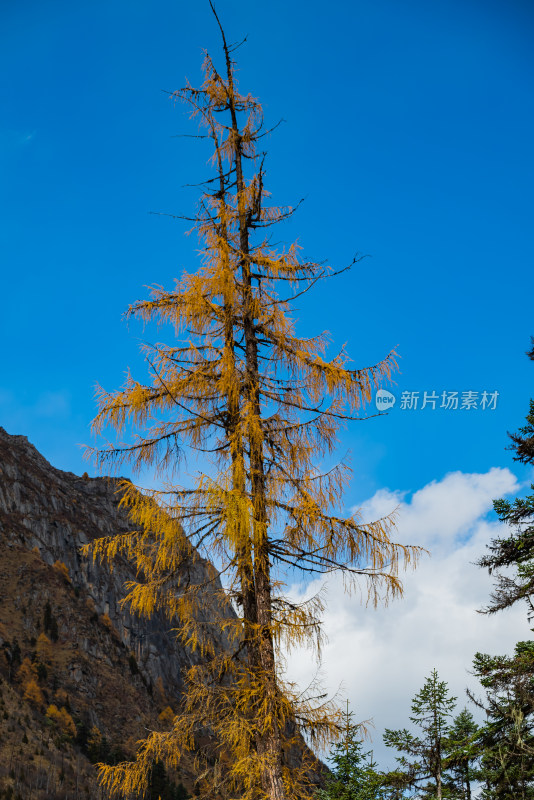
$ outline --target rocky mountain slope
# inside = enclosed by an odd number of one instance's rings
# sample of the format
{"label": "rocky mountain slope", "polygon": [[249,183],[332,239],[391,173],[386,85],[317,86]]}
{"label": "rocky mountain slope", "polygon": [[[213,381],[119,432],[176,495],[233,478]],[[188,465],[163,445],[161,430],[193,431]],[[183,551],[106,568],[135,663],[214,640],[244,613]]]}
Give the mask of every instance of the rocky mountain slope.
{"label": "rocky mountain slope", "polygon": [[[135,742],[146,735],[146,729],[166,729],[181,697],[182,673],[197,656],[175,642],[167,620],[157,616],[149,621],[133,616],[119,605],[125,580],[134,577],[131,567],[124,561],[112,571],[80,556],[80,546],[99,536],[125,532],[131,528],[125,512],[118,505],[114,480],[82,477],[53,468],[23,436],[12,436],[0,429],[0,798],[99,798],[105,796],[97,786],[91,761],[106,760],[110,763],[134,752]],[[180,774],[166,776],[155,770],[154,797],[171,798],[185,796],[181,780],[189,792],[194,792],[194,764],[184,763]],[[198,581],[209,574],[210,564],[200,559],[195,566]],[[227,647],[222,637],[217,646]]]}
{"label": "rocky mountain slope", "polygon": [[[134,755],[137,741],[146,737],[148,730],[168,730],[179,707],[185,670],[201,657],[176,642],[170,621],[156,613],[150,620],[139,618],[120,605],[125,581],[135,579],[135,571],[125,559],[116,561],[113,569],[82,557],[79,548],[98,537],[123,533],[132,529],[126,511],[120,508],[116,480],[76,475],[53,468],[24,436],[11,436],[0,426],[0,800],[107,800],[108,796],[97,783],[94,762],[116,763]],[[192,755],[181,762],[179,770],[168,775],[160,764],[154,766],[149,794],[142,800],[182,800],[195,793],[196,768]],[[190,581],[205,585],[201,615],[208,621],[233,613],[231,606],[220,607],[220,585],[211,564],[197,555],[187,574]],[[217,648],[226,649],[230,646],[220,630],[212,633]],[[286,755],[291,762],[301,760],[304,743]],[[324,767],[319,762],[310,777],[314,783],[320,782]],[[208,731],[204,743],[211,744]]]}

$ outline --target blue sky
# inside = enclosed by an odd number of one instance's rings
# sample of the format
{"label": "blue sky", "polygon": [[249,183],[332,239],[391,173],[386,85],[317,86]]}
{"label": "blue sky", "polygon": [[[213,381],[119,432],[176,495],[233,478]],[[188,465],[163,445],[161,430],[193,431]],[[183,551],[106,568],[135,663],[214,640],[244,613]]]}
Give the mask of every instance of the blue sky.
{"label": "blue sky", "polygon": [[[496,530],[491,497],[519,491],[527,476],[505,450],[506,432],[522,425],[534,384],[532,366],[524,354],[534,330],[532,315],[534,240],[532,235],[534,167],[534,6],[517,0],[371,0],[348,2],[218,0],[218,8],[230,40],[249,39],[239,53],[240,85],[262,100],[268,120],[285,120],[269,140],[268,183],[277,203],[305,201],[293,221],[280,230],[280,241],[299,240],[307,257],[344,267],[356,252],[370,255],[353,270],[300,301],[296,313],[303,336],[327,329],[338,344],[345,342],[357,366],[372,364],[398,345],[397,404],[388,416],[357,423],[341,434],[340,455],[350,450],[355,473],[346,501],[384,514],[399,505],[403,540],[430,546],[434,560],[409,582],[406,603],[391,616],[370,617],[332,588],[328,683],[334,691],[343,666],[348,692],[363,716],[376,716],[377,727],[405,724],[409,700],[435,665],[459,694],[474,650],[503,651],[525,634],[524,611],[486,621],[474,613],[488,597],[492,582],[471,565]],[[203,143],[172,136],[196,131],[183,109],[171,102],[165,92],[199,79],[202,47],[220,58],[218,32],[206,2],[115,0],[71,3],[64,0],[4,0],[0,8],[1,109],[0,146],[0,240],[3,296],[1,324],[0,424],[11,433],[25,434],[55,466],[79,473],[88,468],[78,443],[89,443],[95,384],[117,389],[128,365],[141,381],[146,374],[138,349],[142,328],[122,322],[121,314],[155,282],[169,287],[182,270],[195,268],[197,245],[181,224],[148,212],[188,213],[194,208],[195,190],[181,188],[210,174]],[[496,410],[401,409],[401,392],[425,392],[500,392]],[[350,643],[367,657],[352,671]],[[290,668],[302,680],[308,663],[295,661]],[[372,678],[375,689],[364,701],[359,688]],[[437,533],[431,530],[435,518],[443,522]],[[445,600],[436,606],[436,586]]]}
{"label": "blue sky", "polygon": [[[534,11],[528,2],[333,2],[329,4],[273,1],[267,6],[235,0],[219,0],[219,10],[231,41],[249,36],[239,55],[240,85],[262,99],[269,120],[286,119],[269,141],[268,181],[277,202],[292,203],[307,198],[294,220],[279,233],[282,240],[299,239],[305,256],[343,266],[358,252],[371,256],[303,302],[297,312],[302,334],[328,329],[336,343],[346,342],[357,366],[375,362],[397,344],[401,358],[396,391],[500,391],[496,411],[401,411],[398,404],[389,417],[356,424],[343,434],[341,451],[351,450],[355,474],[349,502],[358,501],[384,485],[407,491],[456,469],[474,471],[509,462],[505,432],[521,424],[532,384],[531,367],[524,355],[533,326],[527,309],[533,286],[532,210],[534,108],[532,95]],[[0,233],[4,295],[1,323],[4,343],[0,395],[0,422],[9,432],[26,434],[59,468],[84,469],[77,443],[89,441],[88,425],[94,413],[93,387],[97,381],[113,390],[129,364],[141,379],[146,374],[136,351],[142,329],[124,324],[120,314],[154,282],[167,286],[196,260],[196,241],[185,236],[183,225],[148,212],[189,212],[196,192],[181,186],[209,174],[203,143],[171,136],[195,130],[182,108],[174,105],[162,91],[199,78],[202,47],[219,56],[218,33],[206,2],[8,2],[1,7],[2,96]]]}

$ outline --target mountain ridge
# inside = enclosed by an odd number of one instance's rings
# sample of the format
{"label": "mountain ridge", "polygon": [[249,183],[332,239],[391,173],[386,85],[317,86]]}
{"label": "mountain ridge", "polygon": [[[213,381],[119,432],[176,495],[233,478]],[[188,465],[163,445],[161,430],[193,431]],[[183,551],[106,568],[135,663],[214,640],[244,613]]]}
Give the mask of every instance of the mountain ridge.
{"label": "mountain ridge", "polygon": [[[177,642],[171,621],[156,611],[150,619],[138,617],[121,604],[125,581],[137,579],[135,567],[120,556],[112,567],[81,556],[81,548],[98,537],[127,533],[132,527],[126,509],[120,506],[119,478],[80,476],[54,468],[24,435],[10,435],[0,426],[0,800],[107,800],[108,795],[98,783],[94,762],[114,763],[134,757],[138,743],[152,730],[169,730],[180,705],[186,670],[203,660],[202,654]],[[216,569],[193,548],[191,562],[186,566],[188,579],[202,586],[201,618],[206,622],[235,615],[230,603],[226,604]],[[161,764],[155,765],[148,800],[183,800],[196,789],[197,766],[194,752],[184,756],[178,769],[167,774]],[[227,651],[233,646],[219,626],[206,625],[216,649]],[[313,784],[321,783],[325,767],[316,759],[309,775]],[[289,763],[298,763],[306,746],[303,742],[285,755]],[[217,745],[204,730],[203,742],[214,755]]]}
{"label": "mountain ridge", "polygon": [[[144,737],[148,729],[165,729],[178,709],[185,670],[202,657],[176,641],[169,620],[157,613],[150,619],[139,618],[120,605],[125,580],[135,579],[135,569],[124,559],[119,559],[112,572],[107,566],[82,557],[79,548],[98,537],[127,532],[131,527],[126,510],[119,507],[118,479],[81,477],[54,468],[24,436],[13,436],[0,427],[0,681],[0,795],[25,798],[32,782],[33,797],[85,796],[80,788],[81,774],[91,797],[105,797],[96,785],[95,770],[75,745],[81,730],[94,731],[123,757],[134,754],[136,741]],[[196,581],[213,582],[213,567],[199,555],[192,566]],[[61,732],[61,718],[49,710],[64,708],[76,725],[76,737]],[[194,789],[194,766],[192,757],[178,776],[190,791]],[[219,647],[229,647],[224,635],[214,632]],[[217,601],[206,592],[207,605]],[[56,639],[50,640],[50,618]],[[218,611],[231,614],[230,607]]]}

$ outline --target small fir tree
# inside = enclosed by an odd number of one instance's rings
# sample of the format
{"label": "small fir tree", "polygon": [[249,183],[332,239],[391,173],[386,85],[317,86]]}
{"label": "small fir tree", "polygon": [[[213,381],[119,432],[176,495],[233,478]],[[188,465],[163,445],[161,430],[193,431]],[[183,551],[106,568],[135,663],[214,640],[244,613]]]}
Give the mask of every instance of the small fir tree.
{"label": "small fir tree", "polygon": [[433,669],[420,692],[413,698],[411,722],[421,729],[422,735],[417,737],[406,729],[398,730],[386,730],[384,737],[385,744],[404,754],[396,759],[400,768],[390,775],[390,783],[407,787],[416,787],[422,798],[442,800],[443,794],[443,777],[447,744],[448,722],[456,705],[456,698],[450,696],[446,682],[440,681],[437,671]]}
{"label": "small fir tree", "polygon": [[377,771],[371,752],[364,752],[361,738],[362,726],[353,723],[353,713],[349,711],[348,703],[342,719],[343,739],[334,746],[331,752],[330,759],[332,766],[331,771],[326,780],[324,788],[317,791],[315,800],[385,800],[388,791],[384,785],[384,776]]}
{"label": "small fir tree", "polygon": [[445,780],[446,795],[457,800],[471,800],[473,784],[479,781],[481,777],[479,765],[481,754],[480,737],[480,729],[469,710],[464,708],[455,718],[447,732],[445,762],[448,774]]}
{"label": "small fir tree", "polygon": [[480,732],[480,741],[482,748],[481,776],[484,784],[482,795],[483,800],[533,800],[534,796],[534,641],[518,642],[513,656],[493,656],[477,653],[474,660],[474,673],[479,679],[486,692],[486,697],[482,700],[475,697],[472,692],[467,692],[477,706],[486,712],[487,721]]}

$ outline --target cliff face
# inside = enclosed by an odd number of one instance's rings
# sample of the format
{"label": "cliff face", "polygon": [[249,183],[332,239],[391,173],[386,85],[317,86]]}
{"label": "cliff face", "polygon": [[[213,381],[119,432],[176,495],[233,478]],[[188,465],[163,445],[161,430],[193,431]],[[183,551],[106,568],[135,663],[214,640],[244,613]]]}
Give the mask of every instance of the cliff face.
{"label": "cliff face", "polygon": [[[53,468],[24,436],[10,436],[0,427],[0,534],[3,546],[10,550],[19,546],[29,551],[36,547],[40,557],[49,566],[60,560],[67,566],[73,586],[87,598],[92,599],[97,615],[108,615],[122,643],[133,653],[142,672],[154,685],[160,677],[168,693],[179,694],[182,685],[181,673],[197,657],[176,643],[167,620],[157,615],[151,620],[134,617],[119,603],[124,594],[124,582],[135,577],[134,570],[122,559],[112,572],[106,567],[80,556],[80,547],[98,537],[124,533],[132,529],[127,513],[118,507],[119,499],[115,493],[116,482],[107,478],[83,478]],[[200,558],[194,568],[194,582],[209,581],[208,564]],[[219,641],[220,647],[227,647],[222,635]]]}
{"label": "cliff face", "polygon": [[[131,529],[126,512],[119,508],[113,480],[103,478],[87,479],[53,468],[23,436],[10,436],[0,427],[0,687],[4,686],[0,702],[0,794],[11,787],[25,798],[28,774],[35,774],[35,797],[64,797],[78,783],[79,798],[80,775],[85,775],[85,785],[95,792],[94,771],[77,752],[73,744],[45,714],[50,705],[65,706],[79,729],[98,729],[100,735],[128,754],[134,751],[135,741],[145,736],[147,729],[168,727],[169,707],[176,710],[182,687],[182,673],[198,656],[175,642],[169,621],[157,615],[150,620],[136,618],[120,605],[124,581],[136,577],[129,563],[121,560],[113,571],[80,556],[80,547],[96,537],[126,532]],[[41,695],[28,693],[29,674],[24,677],[21,665],[27,657]],[[198,582],[209,577],[210,565],[200,558],[193,568]],[[194,778],[190,765],[184,765],[183,782],[191,789]],[[50,634],[50,617],[56,627],[54,640],[46,644],[41,634]],[[222,635],[217,646],[227,647]]]}
{"label": "cliff face", "polygon": [[[80,547],[98,537],[126,533],[132,527],[116,493],[116,480],[83,478],[53,468],[24,436],[12,436],[0,427],[0,800],[59,800],[108,797],[97,784],[94,762],[114,763],[134,755],[137,741],[146,737],[148,730],[168,730],[180,702],[184,671],[201,657],[177,643],[168,620],[157,614],[150,620],[138,618],[120,605],[125,581],[135,578],[134,568],[123,559],[116,562],[113,570],[80,556]],[[186,757],[177,772],[167,776],[158,768],[148,797],[181,800],[196,787],[194,758]],[[188,569],[189,580],[216,588],[204,590],[202,615],[208,620],[232,613],[231,607],[215,609],[221,585],[214,582],[213,567],[199,556]],[[222,632],[212,632],[217,647],[225,650],[229,646]],[[287,754],[290,762],[300,762],[304,743]],[[311,779],[320,783],[323,767],[318,762]]]}

